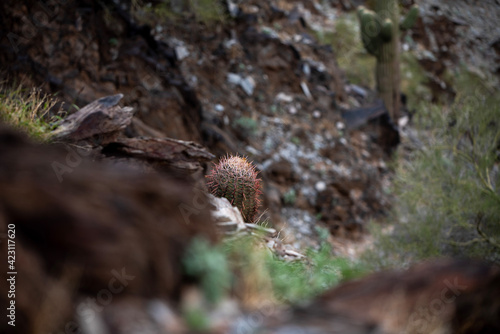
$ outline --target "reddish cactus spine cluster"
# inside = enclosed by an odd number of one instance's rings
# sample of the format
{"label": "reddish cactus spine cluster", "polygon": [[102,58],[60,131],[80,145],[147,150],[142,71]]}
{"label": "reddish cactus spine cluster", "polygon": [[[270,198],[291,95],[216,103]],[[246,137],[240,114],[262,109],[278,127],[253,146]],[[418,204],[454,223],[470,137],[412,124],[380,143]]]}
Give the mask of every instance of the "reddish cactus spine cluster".
{"label": "reddish cactus spine cluster", "polygon": [[255,166],[248,162],[246,158],[237,156],[228,156],[221,159],[219,163],[215,165],[210,175],[207,175],[208,182],[207,183],[210,191],[214,196],[227,198],[231,204],[239,208],[246,223],[247,222],[253,222],[260,206],[260,201],[259,197],[261,193],[261,179],[257,177],[259,173],[255,170]]}

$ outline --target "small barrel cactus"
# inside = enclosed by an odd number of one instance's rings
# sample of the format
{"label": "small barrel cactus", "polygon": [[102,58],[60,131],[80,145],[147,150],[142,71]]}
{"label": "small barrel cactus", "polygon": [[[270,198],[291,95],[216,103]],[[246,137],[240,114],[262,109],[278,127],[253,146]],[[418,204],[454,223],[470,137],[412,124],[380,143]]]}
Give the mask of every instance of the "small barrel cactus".
{"label": "small barrel cactus", "polygon": [[259,197],[261,193],[261,179],[257,177],[258,172],[255,170],[255,166],[248,162],[246,158],[237,156],[228,156],[221,159],[219,163],[215,165],[210,175],[206,175],[208,180],[207,184],[211,193],[218,197],[224,197],[228,199],[231,204],[235,206],[240,210],[245,221],[250,223],[254,221],[257,212],[260,205],[260,201]]}

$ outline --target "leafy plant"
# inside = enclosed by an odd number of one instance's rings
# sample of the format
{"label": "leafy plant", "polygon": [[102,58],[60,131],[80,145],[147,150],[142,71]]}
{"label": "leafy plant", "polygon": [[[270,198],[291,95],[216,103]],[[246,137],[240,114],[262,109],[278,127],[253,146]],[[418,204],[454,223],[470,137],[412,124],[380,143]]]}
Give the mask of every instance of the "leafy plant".
{"label": "leafy plant", "polygon": [[274,257],[270,257],[267,263],[276,299],[286,302],[296,303],[313,297],[321,293],[343,281],[355,278],[360,276],[366,271],[358,264],[350,261],[344,258],[333,256],[331,248],[328,244],[323,243],[319,250],[309,249],[306,254],[308,260],[300,261],[287,261]]}
{"label": "leafy plant", "polygon": [[205,311],[201,309],[190,309],[184,311],[183,316],[187,326],[189,329],[195,332],[207,332],[210,328],[209,320],[207,315]]}
{"label": "leafy plant", "polygon": [[[183,260],[185,273],[199,280],[207,300],[213,303],[228,295],[232,292],[244,301],[246,305],[262,302],[264,300],[285,303],[295,303],[309,299],[343,281],[359,277],[366,272],[366,268],[359,263],[352,262],[348,259],[337,257],[333,254],[330,246],[325,241],[318,250],[309,249],[306,253],[306,258],[291,261],[283,259],[277,256],[266,247],[259,236],[249,235],[244,235],[226,239],[221,244],[213,245],[203,239],[194,239]],[[185,317],[191,323],[193,328],[204,328],[206,320],[203,309],[193,309],[186,312]]]}
{"label": "leafy plant", "polygon": [[296,145],[300,145],[301,143],[301,139],[299,137],[293,136],[290,141],[294,144]]}
{"label": "leafy plant", "polygon": [[238,277],[243,277],[251,282],[257,281],[264,287],[260,294],[268,294],[264,297],[269,298],[270,292],[277,301],[288,303],[294,303],[309,299],[334,286],[340,282],[361,276],[366,270],[361,264],[352,262],[344,258],[337,257],[333,254],[330,246],[324,242],[319,250],[309,249],[306,253],[306,258],[291,261],[280,258],[266,249],[253,237],[241,237],[226,243],[230,261],[235,272],[239,273]]}
{"label": "leafy plant", "polygon": [[256,134],[258,129],[258,125],[257,121],[251,118],[247,117],[240,117],[234,121],[234,126],[241,129],[248,135],[254,135]]}
{"label": "leafy plant", "polygon": [[245,235],[224,240],[223,244],[231,269],[234,274],[233,289],[234,293],[241,299],[246,306],[256,306],[264,300],[268,301],[273,298],[273,290],[270,275],[266,263],[271,254],[261,242],[259,237]]}
{"label": "leafy plant", "polygon": [[297,195],[296,196],[296,191],[292,188],[284,194],[283,199],[285,205],[293,205],[295,204]]}
{"label": "leafy plant", "polygon": [[397,170],[397,175],[395,184],[396,202],[395,219],[399,222],[392,233],[379,233],[377,247],[367,255],[370,261],[380,266],[397,265],[405,265],[418,260],[445,255],[479,257],[500,263],[500,98],[485,81],[466,71],[462,71],[455,78],[458,94],[454,103],[450,106],[442,106],[423,104],[418,112],[417,122],[419,126],[421,147],[412,152],[408,160],[401,160]]}
{"label": "leafy plant", "polygon": [[185,254],[183,261],[185,273],[190,276],[199,279],[202,289],[208,302],[215,303],[220,300],[230,285],[231,280],[231,276],[227,260],[223,249],[219,246],[211,245],[207,240],[203,239],[195,238],[191,243]]}

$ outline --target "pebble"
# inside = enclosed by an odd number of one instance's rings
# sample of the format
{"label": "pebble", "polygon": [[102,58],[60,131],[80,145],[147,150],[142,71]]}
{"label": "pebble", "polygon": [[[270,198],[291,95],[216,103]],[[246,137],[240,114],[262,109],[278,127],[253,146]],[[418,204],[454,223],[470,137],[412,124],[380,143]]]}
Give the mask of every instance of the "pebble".
{"label": "pebble", "polygon": [[321,192],[325,190],[326,190],[327,185],[326,184],[324,181],[318,181],[315,185],[315,189],[319,192]]}
{"label": "pebble", "polygon": [[240,81],[240,86],[242,87],[246,94],[250,96],[253,95],[253,92],[256,84],[254,79],[250,76],[247,76],[246,78]]}
{"label": "pebble", "polygon": [[220,104],[216,104],[214,107],[217,112],[221,112],[225,110],[224,106]]}
{"label": "pebble", "polygon": [[308,99],[312,99],[312,96],[308,87],[306,83],[302,81],[300,85],[304,93]]}
{"label": "pebble", "polygon": [[177,60],[181,61],[182,60],[189,56],[189,52],[185,46],[177,46],[175,47],[175,51],[177,59]]}
{"label": "pebble", "polygon": [[241,76],[235,73],[228,73],[227,76],[227,81],[232,84],[238,84],[240,83],[242,79]]}
{"label": "pebble", "polygon": [[279,101],[285,102],[289,103],[293,101],[293,97],[291,95],[281,92],[276,95],[276,100]]}

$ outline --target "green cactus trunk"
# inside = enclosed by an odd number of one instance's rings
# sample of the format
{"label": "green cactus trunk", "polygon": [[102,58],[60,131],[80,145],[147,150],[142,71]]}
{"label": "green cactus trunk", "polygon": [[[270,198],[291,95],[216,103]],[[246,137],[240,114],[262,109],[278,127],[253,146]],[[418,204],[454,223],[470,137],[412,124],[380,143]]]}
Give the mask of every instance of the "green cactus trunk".
{"label": "green cactus trunk", "polygon": [[387,108],[392,119],[396,122],[399,118],[400,102],[400,65],[399,42],[399,7],[396,0],[376,0],[375,7],[375,11],[383,23],[386,20],[390,20],[392,28],[392,33],[389,41],[380,44],[380,51],[377,56],[376,73],[377,89]]}
{"label": "green cactus trunk", "polygon": [[406,16],[400,24],[399,5],[397,0],[375,0],[375,11],[368,9],[363,6],[358,7],[358,15],[361,26],[361,36],[364,47],[371,54],[377,58],[376,73],[377,89],[387,108],[392,119],[397,122],[400,110],[400,48],[399,43],[400,29],[406,30],[411,28],[416,22],[418,17],[419,9],[417,5],[413,5],[408,12]]}

